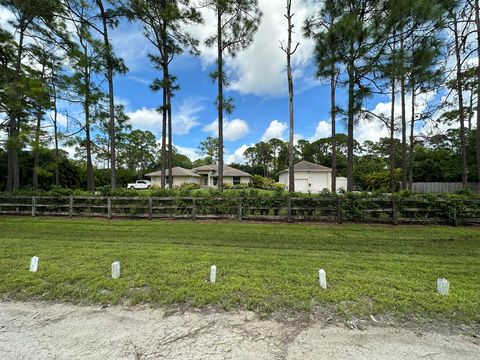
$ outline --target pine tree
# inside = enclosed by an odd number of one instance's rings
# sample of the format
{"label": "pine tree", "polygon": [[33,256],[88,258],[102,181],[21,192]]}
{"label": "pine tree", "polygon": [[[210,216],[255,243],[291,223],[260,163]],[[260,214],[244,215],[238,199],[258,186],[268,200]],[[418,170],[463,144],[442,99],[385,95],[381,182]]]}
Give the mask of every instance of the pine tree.
{"label": "pine tree", "polygon": [[335,27],[335,35],[337,39],[339,60],[346,69],[347,78],[344,82],[347,87],[348,102],[347,107],[347,122],[348,144],[347,167],[347,191],[353,191],[354,141],[354,125],[362,110],[363,100],[372,94],[371,83],[367,75],[371,74],[382,52],[382,39],[386,36],[383,13],[382,2],[378,0],[367,0],[363,1],[353,0],[339,0],[338,4],[341,15],[338,20]]}
{"label": "pine tree", "polygon": [[291,0],[287,0],[286,12],[285,17],[287,20],[287,43],[281,45],[281,48],[286,55],[287,61],[287,75],[289,98],[289,145],[288,149],[289,177],[289,192],[295,192],[294,169],[294,105],[293,101],[294,95],[294,91],[292,71],[292,65],[291,58],[298,49],[299,43],[292,45],[292,37],[294,26],[292,20],[294,15],[291,11]]}
{"label": "pine tree", "polygon": [[337,111],[336,100],[336,92],[340,70],[338,65],[339,61],[337,50],[337,37],[335,33],[335,23],[340,15],[340,9],[336,0],[322,0],[323,6],[318,15],[306,20],[305,27],[305,31],[306,35],[315,39],[315,58],[317,66],[316,75],[319,79],[328,79],[330,87],[330,104],[332,151],[331,165],[332,169],[332,178],[331,191],[336,193],[337,161],[336,126],[336,115]]}
{"label": "pine tree", "polygon": [[5,7],[13,13],[14,19],[11,23],[17,36],[15,47],[15,55],[14,59],[11,63],[12,75],[11,81],[9,81],[7,93],[9,94],[7,103],[8,129],[7,152],[8,161],[7,174],[7,191],[11,192],[17,190],[20,185],[20,176],[18,154],[23,145],[20,134],[22,126],[22,122],[26,120],[26,95],[25,91],[28,91],[29,83],[25,77],[24,65],[23,61],[30,49],[29,38],[34,38],[40,42],[42,38],[49,37],[63,27],[58,21],[56,15],[62,11],[60,1],[54,0],[31,0],[27,1],[17,0],[0,0],[0,5]]}
{"label": "pine tree", "polygon": [[[193,53],[197,53],[196,47],[198,43],[186,30],[186,25],[198,23],[202,21],[200,14],[191,6],[189,1],[167,0],[131,0],[131,7],[132,15],[140,19],[144,26],[144,33],[149,42],[154,45],[160,55],[148,55],[155,68],[163,72],[163,78],[154,80],[151,87],[153,91],[162,90],[162,104],[161,108],[162,116],[162,164],[161,187],[165,189],[166,181],[167,158],[168,162],[169,173],[171,173],[172,146],[171,103],[173,92],[179,88],[174,83],[175,78],[170,73],[170,64],[176,56],[180,54],[187,48]],[[169,186],[172,187],[172,176],[169,176]],[[167,135],[168,139],[168,156],[167,153]]]}
{"label": "pine tree", "polygon": [[224,112],[228,114],[233,111],[233,100],[225,98],[223,93],[224,87],[228,85],[228,82],[224,72],[224,57],[225,53],[233,56],[243,49],[249,46],[260,23],[261,13],[258,8],[258,0],[201,0],[202,6],[207,7],[215,13],[216,21],[216,33],[206,40],[206,45],[210,47],[216,47],[217,53],[217,70],[211,74],[211,77],[217,81],[218,87],[218,93],[216,102],[218,117],[218,190],[223,191],[223,167],[224,159],[223,118]]}

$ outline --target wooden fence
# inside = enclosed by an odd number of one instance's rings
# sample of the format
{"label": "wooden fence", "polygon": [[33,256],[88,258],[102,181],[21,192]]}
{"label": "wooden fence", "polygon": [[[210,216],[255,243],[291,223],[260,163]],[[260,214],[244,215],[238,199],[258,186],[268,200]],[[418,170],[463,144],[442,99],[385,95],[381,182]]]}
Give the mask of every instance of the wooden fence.
{"label": "wooden fence", "polygon": [[[417,182],[412,184],[412,191],[418,193],[432,193],[436,194],[451,193],[463,189],[463,184],[460,182]],[[480,189],[480,183],[468,183],[468,188],[479,193]]]}
{"label": "wooden fence", "polygon": [[446,224],[457,225],[480,225],[480,199],[462,200],[460,204],[445,199],[429,200],[421,198],[354,198],[332,197],[246,197],[239,198],[227,197],[216,198],[210,197],[128,197],[66,196],[62,197],[42,196],[16,196],[0,195],[0,214],[9,215],[86,217],[164,219],[220,219],[278,221],[294,222],[299,221],[358,222],[399,224],[404,223]]}

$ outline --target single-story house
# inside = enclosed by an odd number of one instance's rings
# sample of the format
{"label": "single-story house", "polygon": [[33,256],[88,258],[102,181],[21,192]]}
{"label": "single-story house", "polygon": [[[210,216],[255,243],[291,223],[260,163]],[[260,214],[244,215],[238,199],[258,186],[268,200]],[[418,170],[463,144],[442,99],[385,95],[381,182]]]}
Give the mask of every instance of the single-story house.
{"label": "single-story house", "polygon": [[[191,170],[180,167],[176,167],[172,168],[173,186],[180,186],[186,183],[192,183],[197,184],[202,188],[216,187],[218,183],[218,165],[206,165],[195,168]],[[224,175],[224,184],[230,184],[234,185],[241,184],[248,184],[251,180],[251,175],[242,171],[231,167],[227,165],[224,165],[223,173]],[[162,171],[157,171],[152,173],[146,174],[146,176],[151,178],[151,186],[161,186],[161,179]],[[169,174],[168,169],[166,170],[167,184]]]}
{"label": "single-story house", "polygon": [[[218,165],[214,164],[210,165],[206,165],[194,168],[191,170],[201,176],[200,184],[201,188],[216,187],[218,183]],[[246,172],[236,169],[224,164],[223,169],[223,183],[226,184],[238,185],[241,184],[248,184],[251,180],[252,176]]]}
{"label": "single-story house", "polygon": [[[191,183],[200,184],[200,176],[191,170],[180,167],[173,167],[172,170],[173,182],[173,186],[179,186],[185,183]],[[151,178],[151,186],[161,186],[161,181],[162,171],[157,171],[144,175]],[[167,168],[166,173],[166,183],[168,184],[169,171]]]}
{"label": "single-story house", "polygon": [[[294,174],[295,190],[296,192],[313,193],[319,193],[326,189],[331,191],[332,181],[332,170],[331,168],[306,161],[300,161],[294,165]],[[289,170],[285,169],[279,173],[279,183],[283,184],[288,191],[289,177]],[[337,191],[341,189],[346,189],[346,178],[337,177],[336,185]]]}

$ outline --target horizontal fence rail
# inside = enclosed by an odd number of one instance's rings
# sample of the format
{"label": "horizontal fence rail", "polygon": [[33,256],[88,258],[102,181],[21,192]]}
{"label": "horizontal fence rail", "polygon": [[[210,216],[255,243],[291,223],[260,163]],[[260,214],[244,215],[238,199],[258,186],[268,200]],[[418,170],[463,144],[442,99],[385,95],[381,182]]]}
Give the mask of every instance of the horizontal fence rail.
{"label": "horizontal fence rail", "polygon": [[441,199],[430,200],[414,197],[397,199],[391,198],[294,197],[145,197],[54,196],[16,196],[0,195],[0,214],[9,215],[84,217],[165,219],[219,219],[298,222],[303,221],[317,222],[321,221],[336,222],[352,222],[406,224],[418,223],[431,224],[469,225],[480,225],[480,199],[466,199],[460,201]]}

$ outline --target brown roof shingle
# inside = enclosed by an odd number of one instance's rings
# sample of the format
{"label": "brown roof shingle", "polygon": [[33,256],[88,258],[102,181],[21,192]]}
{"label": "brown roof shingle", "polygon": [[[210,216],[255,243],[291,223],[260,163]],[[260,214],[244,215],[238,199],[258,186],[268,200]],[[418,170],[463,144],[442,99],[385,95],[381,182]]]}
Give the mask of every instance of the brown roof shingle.
{"label": "brown roof shingle", "polygon": [[[191,170],[180,167],[175,167],[173,168],[172,169],[172,174],[173,176],[194,177],[200,177],[199,175]],[[157,171],[147,174],[146,175],[146,176],[151,177],[159,177],[162,175],[162,171]],[[166,176],[170,175],[169,174],[168,168],[166,171]]]}

